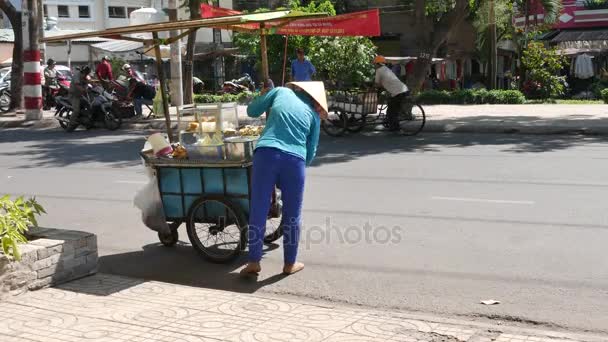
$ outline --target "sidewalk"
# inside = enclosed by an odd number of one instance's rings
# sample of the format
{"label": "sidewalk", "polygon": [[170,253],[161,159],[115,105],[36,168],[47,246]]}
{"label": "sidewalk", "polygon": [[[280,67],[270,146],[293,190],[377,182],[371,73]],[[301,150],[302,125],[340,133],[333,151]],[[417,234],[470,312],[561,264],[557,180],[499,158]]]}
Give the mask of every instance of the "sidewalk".
{"label": "sidewalk", "polygon": [[608,337],[551,332],[434,318],[422,317],[364,309],[322,305],[279,298],[190,287],[101,274],[54,288],[42,290],[11,298],[0,305],[0,342],[67,342],[90,341],[118,342],[239,341],[340,341],[449,342],[590,342],[608,341]]}
{"label": "sidewalk", "polygon": [[[447,105],[424,106],[427,117],[426,125],[423,132],[496,133],[547,134],[571,134],[608,135],[608,105],[548,105],[473,105],[469,106]],[[25,121],[23,115],[0,115],[0,128],[28,127],[38,129],[59,127],[57,121],[53,119],[53,111],[46,111],[42,121],[30,122]],[[165,121],[163,117],[152,120],[141,120],[137,121],[125,120],[122,129],[149,129],[162,130],[165,126]],[[239,106],[239,120],[245,123],[249,120],[246,115],[246,106]],[[175,129],[177,118],[172,111],[172,122]],[[190,120],[192,118],[185,118],[184,123]]]}

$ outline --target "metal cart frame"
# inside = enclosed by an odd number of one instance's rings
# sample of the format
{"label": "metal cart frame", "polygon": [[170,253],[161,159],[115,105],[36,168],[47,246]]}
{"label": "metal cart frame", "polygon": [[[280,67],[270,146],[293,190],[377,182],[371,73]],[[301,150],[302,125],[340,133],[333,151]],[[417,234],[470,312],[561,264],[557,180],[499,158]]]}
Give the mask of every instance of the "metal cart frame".
{"label": "metal cart frame", "polygon": [[[235,163],[231,162],[220,162],[208,163],[192,160],[159,159],[150,157],[142,151],[141,155],[146,165],[154,169],[157,179],[165,216],[171,230],[170,234],[159,234],[160,241],[166,246],[173,246],[179,241],[178,229],[184,222],[192,246],[204,257],[213,262],[227,262],[237,257],[247,244],[249,207],[251,195],[252,162]],[[272,199],[264,242],[270,243],[275,241],[284,235],[281,220],[282,212],[282,203],[279,192],[275,190]],[[218,243],[218,236],[225,233],[229,226],[235,231],[230,236],[236,240],[229,245],[235,245],[220,255],[217,250],[229,244],[224,240]],[[216,246],[206,246],[200,235],[204,230],[208,237],[215,236]],[[200,225],[206,226],[201,229]]]}

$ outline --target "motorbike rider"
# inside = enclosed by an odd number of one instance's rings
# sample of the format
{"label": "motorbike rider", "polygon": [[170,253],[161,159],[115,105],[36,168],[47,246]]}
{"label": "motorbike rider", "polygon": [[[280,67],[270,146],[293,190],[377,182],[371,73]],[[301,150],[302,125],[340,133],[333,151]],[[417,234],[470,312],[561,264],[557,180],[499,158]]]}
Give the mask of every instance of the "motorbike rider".
{"label": "motorbike rider", "polygon": [[385,89],[391,96],[388,101],[387,116],[389,128],[390,131],[399,130],[399,116],[402,102],[409,96],[410,92],[408,88],[393,72],[393,71],[386,66],[386,57],[379,55],[374,58],[374,63],[376,68],[375,79],[375,84],[380,87]]}
{"label": "motorbike rider", "polygon": [[[56,63],[51,57],[47,62],[47,66],[44,71],[44,83],[43,90],[44,94],[43,96],[45,104],[50,103],[49,98],[51,96],[52,90],[56,90],[60,88],[57,79],[57,70],[55,69]],[[49,108],[44,108],[47,109]]]}
{"label": "motorbike rider", "polygon": [[156,95],[156,88],[147,84],[142,80],[134,74],[129,80],[129,93],[127,97],[133,101],[134,109],[136,118],[142,117],[143,113],[143,104],[152,105],[154,99]]}
{"label": "motorbike rider", "polygon": [[81,99],[86,93],[88,85],[91,80],[90,74],[92,69],[87,65],[78,69],[78,67],[74,73],[73,78],[69,90],[69,94],[70,102],[72,106],[72,113],[70,117],[70,122],[68,131],[70,132],[74,130],[78,127],[79,123],[79,118],[81,110]]}
{"label": "motorbike rider", "polygon": [[113,79],[112,66],[110,62],[110,58],[107,56],[103,56],[101,62],[97,65],[96,69],[96,73],[97,79],[101,82],[103,86],[107,89]]}
{"label": "motorbike rider", "polygon": [[122,67],[122,71],[129,81],[132,79],[134,79],[138,82],[145,83],[145,81],[141,79],[133,69],[130,64],[124,64]]}

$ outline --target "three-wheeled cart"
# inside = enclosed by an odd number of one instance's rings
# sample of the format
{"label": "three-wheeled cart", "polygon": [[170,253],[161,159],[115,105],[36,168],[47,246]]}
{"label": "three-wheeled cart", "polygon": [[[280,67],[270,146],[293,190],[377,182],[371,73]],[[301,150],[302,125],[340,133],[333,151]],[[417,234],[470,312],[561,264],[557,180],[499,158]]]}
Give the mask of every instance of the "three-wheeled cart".
{"label": "three-wheeled cart", "polygon": [[[147,166],[153,168],[156,176],[165,215],[171,229],[170,234],[159,234],[160,241],[166,246],[174,246],[178,241],[178,229],[184,222],[192,246],[207,259],[213,262],[221,263],[230,261],[237,257],[247,244],[248,230],[249,205],[251,197],[252,162],[234,163],[224,161],[211,163],[192,160],[158,159],[142,151],[141,155]],[[279,191],[275,190],[272,199],[272,204],[269,212],[264,242],[269,243],[274,242],[282,236],[281,218],[282,204]]]}
{"label": "three-wheeled cart", "polygon": [[[369,89],[346,89],[334,90],[328,94],[329,117],[322,127],[327,134],[333,136],[340,136],[347,132],[356,133],[361,131],[367,126],[372,126],[381,125],[387,128],[389,127],[387,119],[388,99],[388,95],[384,92],[380,92],[375,88]],[[398,118],[400,128],[399,132],[404,135],[417,135],[423,128],[426,121],[426,116],[424,110],[421,105],[415,102],[411,97],[406,97],[400,104],[400,108]]]}

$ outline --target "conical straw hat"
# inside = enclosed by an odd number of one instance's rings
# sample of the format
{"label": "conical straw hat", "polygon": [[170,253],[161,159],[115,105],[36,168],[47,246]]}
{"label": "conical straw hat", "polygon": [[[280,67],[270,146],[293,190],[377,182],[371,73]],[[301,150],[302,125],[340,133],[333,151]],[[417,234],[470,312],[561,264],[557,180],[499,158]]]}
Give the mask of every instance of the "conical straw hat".
{"label": "conical straw hat", "polygon": [[304,82],[291,82],[286,84],[286,86],[292,89],[295,87],[299,88],[305,92],[315,100],[321,107],[324,111],[324,113],[319,113],[320,117],[324,119],[328,118],[328,106],[327,101],[326,94],[323,82],[317,81],[306,81]]}

